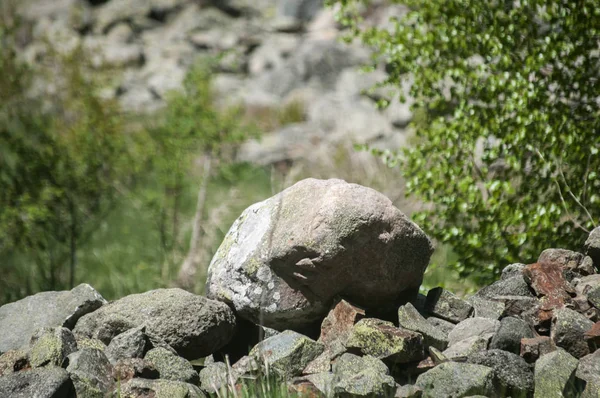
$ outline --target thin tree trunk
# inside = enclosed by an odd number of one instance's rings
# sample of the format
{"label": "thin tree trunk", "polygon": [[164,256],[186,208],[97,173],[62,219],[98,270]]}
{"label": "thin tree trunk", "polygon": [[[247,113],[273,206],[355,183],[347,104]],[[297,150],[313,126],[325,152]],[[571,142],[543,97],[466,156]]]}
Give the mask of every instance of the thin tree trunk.
{"label": "thin tree trunk", "polygon": [[206,202],[208,180],[210,175],[212,162],[212,154],[206,151],[204,159],[202,179],[197,198],[197,203],[189,251],[187,256],[180,269],[178,277],[178,284],[184,288],[193,288],[196,275],[201,261],[202,255],[201,251],[202,247],[201,241],[203,233],[203,215]]}
{"label": "thin tree trunk", "polygon": [[75,280],[75,276],[77,261],[76,251],[77,249],[77,223],[76,210],[74,205],[71,201],[70,205],[71,221],[70,248],[70,276],[69,285],[71,289],[74,287]]}

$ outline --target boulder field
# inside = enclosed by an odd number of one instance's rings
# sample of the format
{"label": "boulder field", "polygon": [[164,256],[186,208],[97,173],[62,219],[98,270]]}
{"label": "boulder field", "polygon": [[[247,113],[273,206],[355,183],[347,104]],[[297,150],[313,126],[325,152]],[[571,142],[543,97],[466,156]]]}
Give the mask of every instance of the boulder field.
{"label": "boulder field", "polygon": [[600,253],[600,227],[593,230],[579,252],[563,249],[546,249],[533,264],[512,264],[505,268],[500,279],[465,299],[441,288],[432,289],[425,294],[417,293],[433,247],[428,237],[384,196],[368,188],[335,180],[305,180],[269,199],[249,207],[232,226],[209,266],[206,298],[176,288],[154,290],[108,302],[87,283],[68,291],[40,293],[0,307],[0,397],[201,397],[223,395],[223,389],[238,391],[243,385],[268,376],[278,378],[293,395],[315,397],[600,397]]}

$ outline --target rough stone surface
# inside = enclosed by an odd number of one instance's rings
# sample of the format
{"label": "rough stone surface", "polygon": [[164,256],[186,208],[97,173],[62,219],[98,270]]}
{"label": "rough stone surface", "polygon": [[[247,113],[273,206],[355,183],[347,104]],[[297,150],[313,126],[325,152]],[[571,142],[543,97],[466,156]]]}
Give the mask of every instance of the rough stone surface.
{"label": "rough stone surface", "polygon": [[468,318],[456,325],[456,327],[449,333],[448,338],[449,345],[451,346],[460,341],[475,336],[481,336],[485,338],[491,338],[498,330],[500,326],[500,321],[487,318],[482,318],[477,317],[473,318]]}
{"label": "rough stone surface", "polygon": [[118,361],[113,367],[113,378],[122,382],[125,382],[133,378],[155,379],[159,379],[159,373],[156,369],[153,364],[146,360],[139,358],[125,358]]}
{"label": "rough stone surface", "polygon": [[271,371],[282,377],[289,379],[293,377],[300,376],[307,365],[324,351],[324,346],[320,343],[315,342],[307,337],[293,331],[287,330],[278,335],[265,340],[256,345],[251,351],[249,355],[257,360],[261,366],[268,366]]}
{"label": "rough stone surface", "polygon": [[340,300],[334,307],[323,321],[321,325],[321,332],[318,341],[325,346],[326,354],[332,359],[336,356],[344,352],[347,341],[351,334],[353,328],[356,323],[365,316],[365,311],[353,305],[345,300]]}
{"label": "rough stone surface", "polygon": [[320,397],[322,396],[329,397],[333,396],[334,379],[335,375],[331,372],[323,372],[304,376],[294,380],[292,384],[294,385],[293,391],[295,391],[301,395],[299,396],[303,396],[314,397],[312,396]]}
{"label": "rough stone surface", "polygon": [[495,282],[490,285],[483,288],[477,292],[475,296],[490,299],[495,299],[499,296],[515,296],[534,297],[522,273],[523,272],[516,272],[514,273],[510,273],[504,278]]}
{"label": "rough stone surface", "polygon": [[479,394],[480,395],[488,396],[493,394],[493,390],[494,371],[490,367],[479,365],[466,363],[452,362],[446,362],[441,364],[421,375],[417,379],[416,385],[423,390],[423,397],[429,397],[433,398],[444,397],[465,397]]}
{"label": "rough stone surface", "polygon": [[46,398],[69,398],[73,396],[74,392],[73,385],[66,370],[58,367],[50,366],[45,368],[40,368],[11,374],[0,378],[0,396],[14,398],[30,398],[35,397]]}
{"label": "rough stone surface", "polygon": [[397,387],[393,378],[389,374],[389,370],[385,364],[380,360],[368,355],[361,357],[347,353],[339,357],[333,365],[333,372],[334,376],[333,383],[334,387],[333,390],[336,396],[345,397],[361,397],[394,396]]}
{"label": "rough stone surface", "polygon": [[596,227],[590,234],[587,239],[584,245],[584,249],[587,256],[591,257],[597,270],[600,268],[600,227]]}
{"label": "rough stone surface", "polygon": [[423,393],[422,389],[414,385],[412,385],[408,384],[397,388],[394,398],[421,398],[423,394]]}
{"label": "rough stone surface", "polygon": [[457,325],[453,323],[440,318],[438,318],[433,316],[429,316],[428,318],[427,316],[427,322],[431,324],[436,328],[438,329],[447,336],[454,328]]}
{"label": "rough stone surface", "polygon": [[10,350],[1,355],[0,356],[0,376],[8,375],[12,373],[17,372],[30,367],[28,356],[27,352],[20,350]]}
{"label": "rough stone surface", "polygon": [[524,274],[527,281],[541,299],[539,319],[547,318],[551,318],[553,310],[557,308],[561,308],[571,301],[570,293],[576,293],[573,288],[564,277],[562,267],[556,263],[544,262],[546,263],[536,263],[528,265],[524,270]]}
{"label": "rough stone surface", "polygon": [[600,350],[593,353],[585,356],[580,359],[578,367],[576,373],[577,378],[586,382],[600,386]]}
{"label": "rough stone surface", "polygon": [[222,387],[228,385],[228,369],[226,364],[222,362],[216,362],[208,365],[203,369],[199,372],[199,378],[200,386],[202,390],[208,393],[213,394],[221,390]]}
{"label": "rough stone surface", "polygon": [[158,371],[161,379],[179,381],[194,384],[198,384],[199,380],[198,374],[189,361],[174,354],[165,348],[159,347],[148,351],[144,358],[146,360],[153,364]]}
{"label": "rough stone surface", "polygon": [[120,386],[120,391],[121,397],[134,398],[145,398],[149,397],[156,398],[204,398],[206,397],[198,387],[194,385],[185,382],[159,379],[153,380],[138,378],[134,378],[125,383]]}
{"label": "rough stone surface", "polygon": [[392,363],[407,363],[423,359],[423,337],[419,334],[408,330],[395,327],[393,323],[372,318],[365,318],[358,322],[354,327],[346,345],[349,351],[371,356]]}
{"label": "rough stone surface", "polygon": [[114,385],[113,376],[113,368],[105,354],[100,350],[92,348],[85,348],[69,355],[68,360],[68,365],[66,369],[73,384],[78,397],[93,397],[102,398],[112,391]]}
{"label": "rough stone surface", "polygon": [[423,336],[423,343],[426,348],[432,346],[440,350],[444,350],[448,344],[448,335],[442,330],[434,326],[423,317],[410,302],[398,309],[399,327],[419,333]]}
{"label": "rough stone surface", "polygon": [[467,302],[459,298],[452,293],[442,288],[434,288],[428,292],[426,304],[426,311],[435,316],[446,320],[450,322],[458,323],[472,315],[473,307]]}
{"label": "rough stone surface", "polygon": [[597,350],[600,346],[600,321],[593,324],[594,325],[584,333],[584,338],[589,346],[591,351]]}
{"label": "rough stone surface", "polygon": [[541,356],[556,350],[556,347],[549,336],[540,336],[532,338],[521,338],[521,346],[520,355],[526,362],[530,363],[534,363]]}
{"label": "rough stone surface", "polygon": [[528,397],[534,392],[534,377],[533,373],[525,360],[516,354],[495,349],[474,354],[468,358],[469,363],[483,365],[492,368],[494,372],[495,384],[495,393],[501,396],[520,397]]}
{"label": "rough stone surface", "polygon": [[474,307],[473,315],[474,317],[487,318],[497,320],[501,318],[505,310],[506,306],[502,301],[491,300],[478,296],[470,296],[466,301]]}
{"label": "rough stone surface", "polygon": [[540,255],[537,261],[539,263],[551,263],[555,264],[559,266],[564,270],[573,271],[579,273],[580,269],[579,268],[583,260],[584,256],[583,254],[569,250],[563,249],[559,249],[551,248],[543,251]]}
{"label": "rough stone surface", "polygon": [[98,310],[81,318],[73,332],[89,337],[97,338],[107,344],[117,335],[127,330],[144,325],[148,333],[163,340],[186,359],[196,359],[210,354],[226,344],[233,335],[235,327],[235,316],[227,305],[178,289],[159,289],[144,293],[127,296],[102,307]]}
{"label": "rough stone surface", "polygon": [[105,351],[105,353],[111,363],[115,364],[118,360],[128,358],[143,358],[149,343],[147,336],[145,334],[145,326],[141,326],[139,327],[133,328],[118,335],[111,340]]}
{"label": "rough stone surface", "polygon": [[43,328],[39,330],[32,336],[30,344],[31,348],[29,354],[30,363],[32,367],[40,367],[49,365],[62,366],[63,362],[69,355],[77,350],[77,345],[74,337],[69,329],[62,327],[54,328]]}
{"label": "rough stone surface", "polygon": [[535,365],[534,376],[535,389],[534,398],[544,398],[558,396],[570,397],[576,395],[575,375],[578,364],[578,360],[562,349],[559,349],[555,351],[541,356]]}
{"label": "rough stone surface", "polygon": [[521,338],[533,338],[534,336],[530,326],[524,321],[520,319],[512,317],[506,317],[501,320],[499,329],[491,340],[489,348],[492,349],[498,349],[510,352],[518,355],[520,352]]}
{"label": "rough stone surface", "polygon": [[432,251],[432,244],[428,237],[384,196],[372,189],[334,179],[328,180],[305,179],[276,195],[245,210],[232,226],[209,266],[207,285],[208,296],[232,304],[241,317],[276,329],[301,327],[309,325],[322,318],[328,311],[334,296],[341,295],[360,307],[379,309],[398,304],[400,300],[416,294]]}
{"label": "rough stone surface", "polygon": [[505,267],[502,271],[501,275],[501,279],[507,279],[518,275],[522,275],[522,271],[526,266],[526,264],[518,263],[514,263]]}
{"label": "rough stone surface", "polygon": [[585,332],[592,328],[593,323],[584,316],[568,308],[554,310],[554,315],[551,333],[551,337],[555,345],[564,349],[570,354],[576,358],[581,358],[590,353],[588,344],[584,337]]}
{"label": "rough stone surface", "polygon": [[488,347],[490,339],[489,337],[479,336],[472,336],[472,337],[459,341],[448,348],[443,352],[444,357],[453,360],[465,359],[470,356],[478,352],[485,351]]}
{"label": "rough stone surface", "polygon": [[43,292],[0,307],[0,352],[5,352],[9,350],[23,348],[29,344],[30,339],[35,331],[44,327],[67,327],[71,330],[80,317],[99,308],[107,302],[100,294],[87,284],[82,284],[69,291]]}

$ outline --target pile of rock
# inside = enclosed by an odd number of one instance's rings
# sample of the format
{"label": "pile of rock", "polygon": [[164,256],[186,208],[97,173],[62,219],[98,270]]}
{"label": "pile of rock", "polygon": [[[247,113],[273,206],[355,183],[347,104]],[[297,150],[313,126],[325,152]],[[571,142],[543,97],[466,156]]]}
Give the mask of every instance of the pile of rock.
{"label": "pile of rock", "polygon": [[[209,299],[177,289],[163,289],[130,296],[108,303],[88,285],[81,285],[70,291],[41,293],[0,308],[0,397],[50,397],[203,397],[225,388],[234,389],[268,374],[284,380],[291,391],[310,397],[462,397],[473,396],[502,397],[598,396],[600,392],[600,278],[600,227],[591,233],[581,253],[560,249],[545,250],[534,265],[514,264],[504,269],[501,279],[464,300],[441,288],[431,289],[426,296],[416,293],[432,249],[428,237],[378,192],[338,180],[305,180],[269,199],[248,208],[234,224],[211,263],[207,285]],[[193,360],[204,357],[202,366]]]}

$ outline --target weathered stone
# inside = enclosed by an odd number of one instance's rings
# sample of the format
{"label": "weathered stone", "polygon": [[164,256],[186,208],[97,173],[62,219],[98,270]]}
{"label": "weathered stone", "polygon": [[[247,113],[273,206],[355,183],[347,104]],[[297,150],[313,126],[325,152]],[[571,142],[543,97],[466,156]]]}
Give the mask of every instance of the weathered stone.
{"label": "weathered stone", "polygon": [[0,352],[5,352],[12,349],[18,349],[26,347],[35,331],[41,328],[64,327],[71,329],[80,317],[101,307],[106,301],[90,285],[82,284],[69,291],[45,292],[36,294],[15,302],[0,307]]}
{"label": "weathered stone", "polygon": [[521,338],[521,346],[520,355],[526,362],[533,363],[541,356],[556,350],[556,347],[549,336],[537,336],[539,337],[527,338]]}
{"label": "weathered stone", "polygon": [[339,294],[358,306],[379,310],[398,305],[401,300],[416,294],[432,251],[432,244],[428,237],[383,195],[371,189],[339,180],[326,180],[306,179],[273,197],[247,208],[232,226],[209,266],[207,285],[208,296],[232,304],[240,316],[254,322],[278,329],[290,328],[295,329],[311,325],[326,314],[334,297]]}
{"label": "weathered stone", "polygon": [[524,321],[520,319],[512,317],[506,317],[501,320],[499,329],[491,340],[489,348],[492,349],[498,349],[510,352],[518,355],[520,352],[521,339],[526,338],[533,338],[534,334],[530,326]]}
{"label": "weathered stone", "polygon": [[296,378],[287,382],[288,391],[298,396],[305,397],[320,397],[324,394],[311,382],[305,378]]}
{"label": "weathered stone", "polygon": [[490,299],[495,299],[499,296],[513,296],[534,297],[522,273],[517,273],[507,275],[512,275],[497,281],[483,288],[476,293],[475,296]]}
{"label": "weathered stone", "polygon": [[593,324],[591,328],[587,330],[584,334],[584,339],[587,343],[591,351],[596,351],[600,346],[600,321]]}
{"label": "weathered stone", "polygon": [[478,352],[486,350],[490,341],[490,337],[478,336],[472,336],[472,337],[459,341],[448,348],[442,354],[447,358],[451,360],[459,360],[464,359]]}
{"label": "weathered stone", "polygon": [[198,374],[194,369],[190,362],[183,358],[176,355],[164,348],[159,347],[152,349],[146,353],[144,359],[152,363],[158,371],[160,375],[160,379],[168,380],[181,381],[193,384],[198,384],[199,380]]}
{"label": "weathered stone", "polygon": [[561,269],[573,271],[579,273],[579,267],[584,257],[584,255],[580,253],[569,250],[563,249],[547,249],[542,252],[538,258],[537,263],[552,263],[558,265]]}
{"label": "weathered stone", "polygon": [[356,322],[363,318],[365,314],[364,310],[355,306],[344,300],[340,300],[334,307],[323,321],[321,327],[321,332],[318,341],[325,345],[326,354],[332,359],[345,351],[345,347],[348,339]]}
{"label": "weathered stone", "polygon": [[233,377],[242,376],[253,376],[261,371],[261,366],[259,361],[253,356],[248,355],[241,358],[231,367],[233,372]]}
{"label": "weathered stone", "polygon": [[427,321],[410,302],[398,309],[399,327],[419,333],[423,336],[423,342],[425,347],[432,346],[440,350],[444,350],[448,344],[448,335],[443,332],[443,330],[437,328]]}
{"label": "weathered stone", "polygon": [[442,333],[447,336],[453,329],[457,325],[453,323],[440,318],[434,317],[435,316],[430,316],[426,319],[428,323],[429,323],[442,332]]}
{"label": "weathered stone", "polygon": [[518,275],[522,276],[523,269],[526,267],[526,264],[518,263],[513,263],[503,268],[501,275],[501,279],[507,279]]}
{"label": "weathered stone", "polygon": [[394,398],[420,398],[423,396],[423,392],[421,388],[417,386],[408,384],[397,388]]}
{"label": "weathered stone", "polygon": [[475,336],[481,336],[485,338],[491,338],[498,330],[500,326],[500,321],[487,318],[468,318],[456,325],[456,327],[449,333],[448,338],[449,345],[451,346],[460,341]]}
{"label": "weathered stone", "polygon": [[596,227],[590,234],[587,239],[584,245],[585,254],[590,257],[591,257],[597,270],[600,268],[600,227]]}
{"label": "weathered stone", "polygon": [[[221,389],[229,384],[228,376],[230,373],[226,364],[222,362],[216,362],[208,365],[199,372],[199,380],[201,389],[207,393],[214,394],[221,391]],[[233,382],[237,381],[237,377]]]}
{"label": "weathered stone", "polygon": [[256,345],[251,351],[249,355],[253,357],[263,366],[268,367],[273,372],[283,378],[289,379],[293,377],[300,376],[308,364],[324,351],[324,346],[320,343],[315,342],[307,337],[293,331],[287,330],[278,335],[265,340]]}
{"label": "weathered stone", "polygon": [[578,365],[578,360],[562,349],[558,349],[542,356],[536,361],[534,373],[535,390],[534,395],[535,398],[545,398],[555,396],[571,397],[576,395],[575,374]]}
{"label": "weathered stone", "polygon": [[133,378],[155,379],[159,379],[159,373],[151,362],[140,358],[125,358],[119,360],[113,367],[113,378],[121,382],[125,382]]}
{"label": "weathered stone", "polygon": [[493,380],[494,374],[492,369],[486,366],[466,363],[452,362],[445,362],[428,371],[417,378],[416,385],[423,390],[423,397],[465,397],[471,395],[479,394],[487,396],[493,395],[494,391],[493,386]]}
{"label": "weathered stone", "polygon": [[[312,397],[310,396],[320,397],[322,396],[329,397],[333,396],[334,373],[330,372],[322,372],[301,377],[295,380],[302,382],[310,383],[313,388],[299,389],[293,390],[301,394],[299,396],[305,396]],[[308,393],[308,395],[302,395],[302,393]]]}
{"label": "weathered stone", "polygon": [[569,293],[575,293],[574,289],[564,278],[561,266],[555,263],[535,263],[527,266],[524,270],[524,275],[527,281],[541,299],[540,302],[540,320],[551,315],[553,310],[559,308],[563,308],[566,304],[571,302],[571,297]]}
{"label": "weathered stone", "polygon": [[387,396],[394,396],[397,387],[394,379],[389,374],[389,370],[384,363],[380,360],[368,355],[361,357],[347,353],[339,357],[333,365],[333,370],[334,378],[333,383],[335,396],[344,397],[364,397]]}
{"label": "weathered stone", "polygon": [[21,350],[10,350],[0,355],[0,377],[2,376],[21,371],[30,367],[28,356],[26,352]]}
{"label": "weathered stone", "polygon": [[395,327],[393,323],[373,318],[366,318],[359,321],[354,327],[346,345],[349,351],[361,353],[363,355],[370,355],[376,358],[392,363],[407,363],[420,360],[424,358],[423,347],[423,337],[419,334],[408,330]]}
{"label": "weathered stone", "polygon": [[593,353],[588,355],[587,355],[580,359],[578,367],[576,373],[577,378],[584,381],[588,384],[592,384],[596,386],[600,386],[600,350]]}
{"label": "weathered stone", "polygon": [[106,350],[107,346],[101,340],[90,338],[84,337],[79,335],[75,335],[75,337],[78,349],[89,348],[93,348],[98,349],[102,351]]}
{"label": "weathered stone", "polygon": [[454,323],[458,323],[472,315],[473,307],[467,302],[459,298],[447,290],[438,287],[430,290],[427,295],[426,308],[427,312],[435,316]]}
{"label": "weathered stone", "polygon": [[516,397],[528,397],[533,393],[534,387],[534,375],[526,361],[518,355],[502,350],[493,349],[481,352],[471,355],[467,362],[486,366],[492,368],[494,372],[495,391],[499,396]]}
{"label": "weathered stone", "polygon": [[507,317],[519,317],[524,313],[530,311],[535,308],[536,312],[535,314],[537,315],[537,308],[539,308],[540,302],[536,297],[518,296],[497,296],[497,300],[501,301],[504,305],[505,308],[502,314],[502,318]]}
{"label": "weathered stone", "polygon": [[597,273],[599,267],[596,267],[593,260],[590,256],[585,256],[580,264],[578,268],[578,273],[581,275],[592,275]]}
{"label": "weathered stone", "polygon": [[153,380],[138,378],[134,378],[120,385],[119,390],[115,392],[117,396],[130,398],[145,398],[149,397],[156,398],[204,398],[206,397],[197,386],[187,383],[179,381],[157,379]]}
{"label": "weathered stone", "polygon": [[97,338],[107,344],[117,335],[127,330],[144,325],[147,333],[165,341],[183,357],[189,359],[196,359],[210,354],[226,344],[233,335],[235,327],[235,317],[228,305],[178,289],[159,289],[144,293],[127,296],[102,307],[98,310],[81,318],[73,332],[89,337]]}
{"label": "weathered stone", "polygon": [[0,378],[0,397],[21,398],[41,397],[56,398],[71,398],[74,394],[73,385],[66,370],[53,366],[35,369],[14,373]]}
{"label": "weathered stone", "polygon": [[325,351],[318,356],[308,364],[302,373],[305,375],[312,374],[327,372],[331,371],[331,360],[333,359],[329,352],[325,348]]}
{"label": "weathered stone", "polygon": [[581,358],[590,353],[589,347],[584,337],[585,332],[592,328],[593,323],[584,316],[568,308],[562,308],[554,311],[554,315],[551,332],[551,337],[555,345],[562,348],[576,358]]}
{"label": "weathered stone", "polygon": [[476,317],[487,318],[497,320],[502,316],[505,310],[505,304],[501,301],[492,300],[488,299],[478,296],[471,296],[465,300],[474,307],[473,316]]}
{"label": "weathered stone", "polygon": [[32,367],[40,367],[49,365],[62,366],[63,362],[69,355],[77,350],[77,345],[74,337],[72,333],[69,329],[62,327],[54,328],[43,328],[39,330],[32,336],[30,344],[31,348],[29,354],[30,363]]}
{"label": "weathered stone", "polygon": [[145,334],[145,326],[138,326],[140,327],[133,328],[118,335],[111,340],[105,351],[106,355],[112,364],[115,364],[119,359],[134,358],[143,358],[149,344],[148,338]]}
{"label": "weathered stone", "polygon": [[113,369],[108,359],[103,351],[92,348],[85,348],[73,353],[68,356],[68,365],[66,369],[73,384],[78,397],[95,398],[104,398],[111,392],[114,386],[113,375]]}

